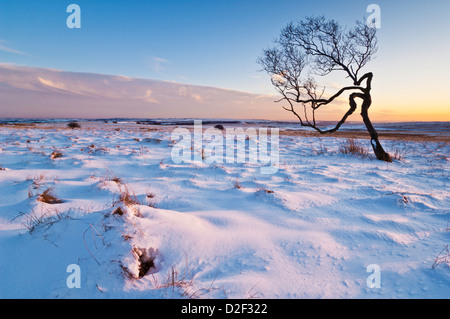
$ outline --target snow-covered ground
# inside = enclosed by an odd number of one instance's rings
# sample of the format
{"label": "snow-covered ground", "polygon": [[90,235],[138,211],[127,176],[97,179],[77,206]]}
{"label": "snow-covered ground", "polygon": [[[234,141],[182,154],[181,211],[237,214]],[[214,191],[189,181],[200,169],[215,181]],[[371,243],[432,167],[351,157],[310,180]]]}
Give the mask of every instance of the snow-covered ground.
{"label": "snow-covered ground", "polygon": [[[293,136],[280,136],[280,164],[276,174],[262,175],[257,164],[236,164],[174,163],[171,156],[170,132],[136,128],[116,130],[107,126],[93,124],[87,129],[50,129],[44,125],[33,128],[0,128],[0,298],[368,298],[450,298],[450,269],[444,246],[450,244],[449,144],[383,141],[387,151],[399,150],[405,158],[390,163],[338,153],[342,139]],[[369,288],[367,265],[379,264],[381,288]],[[74,274],[67,266],[79,264],[81,288],[68,288],[67,279]],[[44,203],[39,196],[49,189],[62,203]],[[138,278],[142,265],[152,266],[146,275]],[[437,256],[440,263],[433,268]]]}

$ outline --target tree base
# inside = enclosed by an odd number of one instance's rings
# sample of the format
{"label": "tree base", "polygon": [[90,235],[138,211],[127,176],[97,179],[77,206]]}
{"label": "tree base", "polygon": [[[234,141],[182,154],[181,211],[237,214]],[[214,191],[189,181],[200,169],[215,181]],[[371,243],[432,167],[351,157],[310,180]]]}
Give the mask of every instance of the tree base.
{"label": "tree base", "polygon": [[[378,160],[381,160],[387,162],[391,162],[393,161],[391,155],[386,152],[385,152],[383,148],[379,142],[378,139],[373,139],[372,137],[371,143],[373,150]],[[374,143],[375,141],[375,145]]]}

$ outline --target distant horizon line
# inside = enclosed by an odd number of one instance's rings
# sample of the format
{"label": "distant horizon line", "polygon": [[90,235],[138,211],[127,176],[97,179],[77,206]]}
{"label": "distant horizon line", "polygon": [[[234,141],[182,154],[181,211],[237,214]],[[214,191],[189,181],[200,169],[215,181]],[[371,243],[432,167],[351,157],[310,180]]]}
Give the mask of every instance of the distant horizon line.
{"label": "distant horizon line", "polygon": [[[300,124],[300,122],[295,120],[282,120],[268,119],[246,118],[213,118],[207,117],[203,118],[195,117],[91,117],[23,117],[0,117],[0,121],[17,120],[22,120],[26,121],[39,120],[41,121],[48,120],[75,121],[73,120],[86,121],[92,121],[133,120],[141,121],[144,120],[189,120],[222,121],[255,121],[278,122]],[[384,124],[393,123],[450,123],[450,121],[428,121],[424,120],[418,121],[397,121],[394,120],[390,121],[372,121],[372,123],[380,123]],[[347,121],[343,124],[363,124],[363,120],[359,121],[351,120],[353,121]],[[331,123],[338,122],[338,120],[324,120],[315,122],[319,123]]]}

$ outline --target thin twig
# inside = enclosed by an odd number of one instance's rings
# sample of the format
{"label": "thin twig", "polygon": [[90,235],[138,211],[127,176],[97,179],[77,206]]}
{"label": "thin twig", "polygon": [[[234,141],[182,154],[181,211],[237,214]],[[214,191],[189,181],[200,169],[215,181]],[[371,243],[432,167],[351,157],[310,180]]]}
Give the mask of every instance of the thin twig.
{"label": "thin twig", "polygon": [[87,246],[85,239],[85,234],[89,229],[91,227],[89,227],[84,231],[83,236],[83,238],[84,244],[87,250],[94,260],[96,261],[99,266],[101,264],[98,261],[91,252]]}

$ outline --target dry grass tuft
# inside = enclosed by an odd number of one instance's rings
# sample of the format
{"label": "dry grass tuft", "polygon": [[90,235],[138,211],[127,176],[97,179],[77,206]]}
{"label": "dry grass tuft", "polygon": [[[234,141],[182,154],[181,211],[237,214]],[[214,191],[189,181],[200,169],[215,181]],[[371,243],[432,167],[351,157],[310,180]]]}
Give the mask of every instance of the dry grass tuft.
{"label": "dry grass tuft", "polygon": [[[139,210],[135,205],[144,205],[138,198],[133,190],[125,183],[119,178],[114,175],[111,171],[107,171],[107,174],[103,181],[112,181],[116,183],[119,189],[118,199],[117,197],[113,200],[112,207],[118,207],[113,213],[113,215],[117,215],[121,216],[125,214],[121,207],[125,206],[130,207],[135,216],[139,217],[143,217],[142,213]],[[150,202],[149,206],[153,207]],[[120,209],[121,211],[117,210]]]}
{"label": "dry grass tuft", "polygon": [[258,192],[263,192],[267,194],[272,194],[275,192],[273,191],[268,189],[262,188],[261,188],[256,191]]}
{"label": "dry grass tuft", "polygon": [[59,204],[64,202],[56,196],[53,192],[53,188],[51,187],[50,187],[41,194],[39,195],[38,200],[38,201],[49,204]]}
{"label": "dry grass tuft", "polygon": [[399,160],[399,161],[403,161],[405,158],[406,152],[404,151],[400,151],[397,147],[392,154],[391,152],[390,154],[392,159]]}
{"label": "dry grass tuft", "polygon": [[50,156],[51,159],[54,160],[57,158],[59,158],[63,157],[63,156],[62,152],[58,151],[53,151]]}
{"label": "dry grass tuft", "polygon": [[125,266],[121,264],[118,266],[120,266],[122,270],[122,275],[123,273],[124,277],[130,280],[135,279],[135,278],[132,272]]}
{"label": "dry grass tuft", "polygon": [[437,255],[434,262],[432,266],[432,269],[434,269],[440,265],[445,265],[450,268],[450,255],[449,246],[447,245],[445,245],[441,252]]}
{"label": "dry grass tuft", "polygon": [[[210,290],[204,289],[197,291],[192,292],[190,291],[194,283],[194,276],[191,275],[190,269],[185,270],[181,275],[175,266],[171,266],[166,277],[162,283],[159,283],[157,278],[152,274],[153,284],[156,289],[164,289],[171,288],[174,292],[176,288],[182,295],[192,299],[196,298],[199,295],[207,293]],[[205,290],[205,292],[202,291]]]}
{"label": "dry grass tuft", "polygon": [[146,194],[146,198],[148,202],[148,206],[151,207],[156,208],[156,204],[154,200],[155,198],[155,194],[152,193],[147,191]]}
{"label": "dry grass tuft", "polygon": [[[56,209],[52,211],[48,210],[44,212],[38,213],[33,209],[30,213],[26,215],[23,223],[24,227],[28,229],[30,233],[39,228],[52,226],[55,223],[59,221],[68,219],[72,219],[71,215],[71,211],[65,212],[67,213],[62,213]],[[24,215],[26,214],[21,214]]]}
{"label": "dry grass tuft", "polygon": [[134,192],[135,191],[130,190],[128,186],[125,184],[121,184],[123,185],[119,185],[119,190],[120,192],[119,197],[119,201],[123,203],[127,206],[137,205],[141,205],[141,204]]}
{"label": "dry grass tuft", "polygon": [[[436,257],[434,262],[432,266],[432,269],[434,269],[440,265],[446,265],[449,269],[450,267],[450,254],[449,245],[445,245],[441,251]],[[446,231],[449,232],[450,232],[450,222],[448,222],[447,225]]]}
{"label": "dry grass tuft", "polygon": [[133,237],[131,235],[127,234],[123,234],[122,236],[126,242],[127,241],[128,241],[132,239]]}
{"label": "dry grass tuft", "polygon": [[74,121],[73,121],[69,123],[68,122],[67,127],[72,129],[79,128],[81,127],[78,122]]}
{"label": "dry grass tuft", "polygon": [[359,141],[352,138],[347,138],[344,143],[343,141],[341,144],[338,151],[343,154],[349,154],[358,156],[365,157],[369,156],[369,153],[366,148],[359,143]]}
{"label": "dry grass tuft", "polygon": [[316,155],[320,155],[324,154],[328,152],[328,148],[325,146],[324,145],[321,139],[320,138],[320,143],[318,147],[319,148],[313,147],[313,153]]}
{"label": "dry grass tuft", "polygon": [[37,189],[45,182],[45,178],[46,178],[44,173],[38,174],[38,173],[32,178],[33,182],[32,184],[33,188],[33,189]]}
{"label": "dry grass tuft", "polygon": [[119,185],[124,183],[123,182],[122,179],[116,176],[113,171],[112,171],[108,169],[105,174],[104,178],[101,180],[106,181],[110,181],[114,182]]}
{"label": "dry grass tuft", "polygon": [[154,284],[157,289],[166,288],[171,288],[174,292],[176,288],[180,292],[182,296],[192,299],[200,298],[205,295],[213,291],[223,290],[225,296],[226,294],[223,288],[217,288],[213,287],[219,271],[218,267],[216,274],[209,287],[202,288],[195,290],[193,290],[195,274],[192,274],[192,270],[189,266],[188,260],[186,256],[186,267],[182,274],[180,273],[175,266],[171,266],[168,272],[167,278],[166,278],[164,283],[160,284],[157,283],[155,278],[153,275]]}
{"label": "dry grass tuft", "polygon": [[242,187],[242,186],[237,179],[234,183],[233,187],[236,189],[241,189]]}
{"label": "dry grass tuft", "polygon": [[115,182],[117,184],[121,184],[123,183],[121,179],[117,177],[113,177],[109,180]]}
{"label": "dry grass tuft", "polygon": [[403,161],[409,154],[411,150],[411,149],[407,144],[405,141],[399,140],[394,140],[390,141],[390,150],[389,154],[393,160]]}
{"label": "dry grass tuft", "polygon": [[125,215],[125,214],[124,210],[120,207],[117,207],[113,212],[112,214],[115,215],[121,216]]}
{"label": "dry grass tuft", "polygon": [[32,181],[31,187],[30,188],[28,192],[28,197],[30,198],[34,196],[32,189],[34,190],[38,190],[45,182],[45,174],[41,173],[42,174],[36,173],[34,177],[27,177],[26,181]]}
{"label": "dry grass tuft", "polygon": [[115,200],[114,200],[112,205],[113,207],[118,206],[124,205],[130,208],[133,214],[138,217],[143,217],[143,216],[139,209],[134,205],[143,205],[139,200],[135,194],[134,191],[130,190],[128,186],[125,184],[119,184],[119,198]]}

